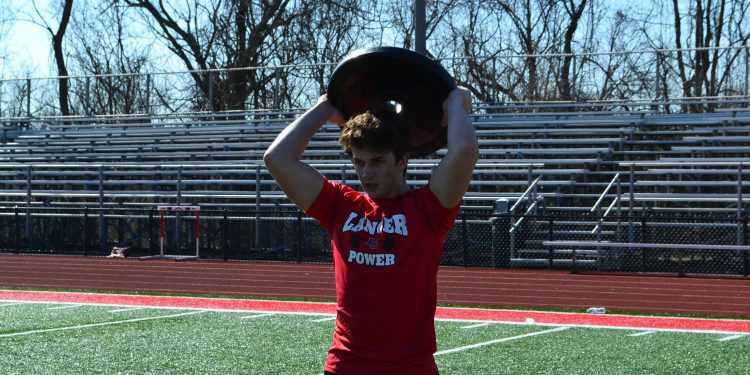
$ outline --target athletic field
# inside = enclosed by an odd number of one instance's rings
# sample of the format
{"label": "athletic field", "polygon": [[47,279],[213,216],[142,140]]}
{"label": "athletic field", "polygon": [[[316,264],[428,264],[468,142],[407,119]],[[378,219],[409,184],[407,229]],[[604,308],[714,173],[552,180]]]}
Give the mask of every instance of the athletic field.
{"label": "athletic field", "polygon": [[[209,298],[163,297],[135,295],[39,292],[0,289],[0,374],[320,374],[333,335],[334,304]],[[439,307],[437,313],[438,352],[434,355],[443,374],[746,374],[750,358],[750,320],[682,318],[450,308]]]}

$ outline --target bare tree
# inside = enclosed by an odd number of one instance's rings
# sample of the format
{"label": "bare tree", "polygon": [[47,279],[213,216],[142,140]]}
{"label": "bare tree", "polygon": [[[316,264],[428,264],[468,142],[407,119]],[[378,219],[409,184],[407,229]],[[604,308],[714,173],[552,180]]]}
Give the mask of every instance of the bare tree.
{"label": "bare tree", "polygon": [[[11,3],[2,2],[0,5],[0,66],[4,67],[7,59],[7,53],[3,40],[9,32],[11,24],[11,15],[15,12],[11,8]],[[4,72],[0,70],[0,77],[4,76]]]}
{"label": "bare tree", "polygon": [[244,109],[249,94],[259,89],[272,79],[272,74],[256,70],[246,70],[242,68],[270,63],[269,46],[273,44],[271,38],[278,29],[286,26],[292,20],[287,10],[290,0],[274,0],[264,1],[260,4],[253,3],[248,0],[214,1],[209,7],[202,2],[193,1],[177,6],[168,1],[160,1],[156,3],[150,0],[124,0],[127,5],[142,10],[147,19],[152,22],[153,31],[163,39],[169,48],[183,63],[188,70],[207,70],[222,67],[232,69],[226,77],[198,72],[190,73],[197,87],[206,99],[210,99],[209,108],[214,111],[220,111],[226,109]]}
{"label": "bare tree", "polygon": [[[746,2],[742,1],[737,2],[722,0],[695,0],[691,2],[686,14],[683,13],[677,0],[672,0],[673,25],[676,54],[677,72],[681,86],[683,97],[711,97],[719,95],[723,89],[722,84],[727,82],[731,65],[725,65],[737,60],[742,50],[722,49],[718,47],[726,46],[725,39],[730,37],[729,45],[746,45],[748,38],[746,15],[748,10]],[[693,104],[688,110],[697,111],[710,110],[711,106],[704,108]],[[690,21],[687,34],[683,30],[683,23],[686,19]],[[685,47],[692,50],[684,52]]]}
{"label": "bare tree", "polygon": [[[380,23],[386,29],[390,30],[392,34],[389,39],[384,41],[387,44],[410,49],[414,49],[415,39],[415,9],[413,1],[407,2],[395,0],[385,1]],[[439,46],[430,42],[430,40],[442,23],[448,16],[460,6],[459,0],[442,0],[438,1],[430,1],[426,2],[425,17],[425,34],[427,41],[428,56],[430,48],[439,48]]]}
{"label": "bare tree", "polygon": [[563,2],[565,10],[568,16],[568,23],[565,29],[563,44],[563,62],[561,72],[560,80],[561,96],[563,100],[572,100],[570,76],[572,56],[572,45],[575,34],[587,3],[587,0],[582,0],[577,4],[572,0],[567,0]]}
{"label": "bare tree", "polygon": [[[149,53],[153,48],[136,35],[131,35],[137,31],[135,23],[125,15],[127,9],[115,3],[95,3],[91,2],[79,7],[74,15],[69,39],[71,68],[86,76],[95,75],[72,87],[73,95],[78,97],[79,111],[87,114],[104,113],[133,113],[149,111],[149,103],[146,102],[150,88],[147,76],[135,75],[149,68]],[[136,44],[143,48],[131,48]]]}
{"label": "bare tree", "polygon": [[32,1],[34,8],[39,19],[39,24],[45,28],[51,35],[52,47],[54,55],[57,71],[59,77],[65,77],[59,79],[58,96],[61,115],[70,115],[68,81],[67,77],[69,74],[65,62],[65,58],[63,42],[64,38],[71,16],[73,4],[73,0],[64,0],[60,20],[55,31],[46,20],[37,7],[36,2]]}
{"label": "bare tree", "polygon": [[371,25],[376,16],[371,11],[377,7],[377,1],[373,0],[364,1],[358,0],[321,0],[308,2],[299,10],[299,16],[289,29],[285,45],[279,52],[288,57],[284,60],[303,65],[310,64],[309,74],[301,73],[301,69],[296,69],[295,73],[285,70],[280,73],[286,83],[280,94],[285,96],[285,102],[292,106],[306,105],[295,101],[294,93],[298,91],[293,85],[305,85],[301,81],[291,82],[287,80],[293,75],[306,80],[311,80],[316,87],[318,96],[325,92],[329,78],[337,63],[356,48],[360,48],[368,41],[376,40]]}

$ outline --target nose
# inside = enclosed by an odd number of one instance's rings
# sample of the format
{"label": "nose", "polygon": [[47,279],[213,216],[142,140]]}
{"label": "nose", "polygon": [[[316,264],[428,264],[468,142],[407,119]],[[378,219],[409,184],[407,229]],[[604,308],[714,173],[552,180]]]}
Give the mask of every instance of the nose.
{"label": "nose", "polygon": [[362,173],[363,177],[368,178],[374,177],[376,174],[375,168],[371,165],[367,164],[362,168]]}

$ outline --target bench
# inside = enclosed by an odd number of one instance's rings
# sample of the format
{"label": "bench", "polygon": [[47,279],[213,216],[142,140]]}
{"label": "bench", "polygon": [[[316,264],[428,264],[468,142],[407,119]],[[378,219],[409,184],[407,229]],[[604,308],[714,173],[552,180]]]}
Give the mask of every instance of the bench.
{"label": "bench", "polygon": [[[683,264],[683,254],[685,250],[705,250],[728,251],[738,251],[742,252],[742,259],[743,276],[748,276],[750,262],[748,260],[748,254],[750,254],[750,246],[736,245],[683,244],[642,243],[626,243],[610,242],[588,241],[544,241],[542,244],[550,249],[557,247],[569,247],[571,250],[571,273],[579,273],[576,261],[576,252],[581,248],[605,248],[657,250],[666,250],[674,252],[677,259],[677,274],[680,276],[685,276]],[[645,261],[645,257],[642,257],[641,268],[641,272],[646,272],[647,265]]]}

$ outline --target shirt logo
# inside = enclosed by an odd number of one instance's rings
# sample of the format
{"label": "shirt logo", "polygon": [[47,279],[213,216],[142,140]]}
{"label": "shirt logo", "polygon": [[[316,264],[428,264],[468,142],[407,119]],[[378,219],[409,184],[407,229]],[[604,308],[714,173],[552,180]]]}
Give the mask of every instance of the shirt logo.
{"label": "shirt logo", "polygon": [[391,266],[395,264],[396,257],[395,254],[387,253],[368,253],[350,250],[348,258],[348,263],[356,263],[360,265],[377,266]]}
{"label": "shirt logo", "polygon": [[399,234],[404,236],[408,236],[408,230],[406,220],[406,216],[402,214],[397,214],[390,217],[383,217],[382,221],[374,221],[364,217],[359,217],[359,214],[355,212],[351,212],[343,227],[343,232],[366,232],[372,235],[379,233]]}

